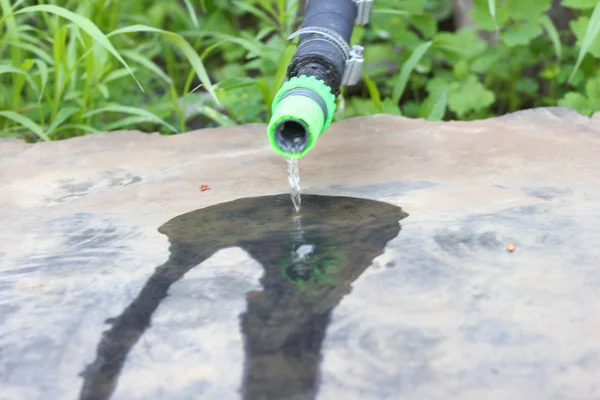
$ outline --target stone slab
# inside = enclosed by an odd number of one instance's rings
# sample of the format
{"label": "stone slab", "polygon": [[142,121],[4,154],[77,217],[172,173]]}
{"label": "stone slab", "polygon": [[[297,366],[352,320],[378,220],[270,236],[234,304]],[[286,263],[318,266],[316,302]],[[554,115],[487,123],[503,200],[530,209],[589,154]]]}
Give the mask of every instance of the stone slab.
{"label": "stone slab", "polygon": [[[524,111],[484,121],[437,123],[384,115],[353,118],[335,123],[300,164],[301,190],[333,201],[345,195],[401,208],[407,216],[398,219],[399,229],[371,255],[367,242],[377,235],[356,221],[356,232],[369,232],[337,245],[360,269],[344,273],[342,286],[331,285],[310,300],[291,285],[271,277],[270,257],[255,248],[281,251],[275,230],[245,242],[269,218],[268,207],[243,203],[254,220],[243,213],[224,224],[216,224],[227,212],[219,205],[243,198],[264,198],[288,192],[286,162],[268,148],[262,124],[202,130],[170,137],[123,131],[32,145],[16,140],[0,140],[0,400],[71,399],[272,399],[249,389],[251,381],[282,399],[600,399],[600,327],[598,290],[600,283],[600,119],[583,117],[562,107]],[[173,223],[211,216],[215,209],[215,237],[206,229],[198,238],[178,241]],[[368,206],[343,217],[315,212],[307,221],[324,221],[320,234],[339,221],[355,221]],[[185,270],[175,279],[155,268],[173,265],[181,248],[188,249]],[[145,326],[135,305],[162,290]],[[261,323],[244,329],[245,316],[269,314]],[[109,359],[110,349],[118,349],[123,359],[117,372]],[[269,303],[253,302],[281,289],[285,294]],[[115,330],[127,344],[103,345]],[[281,329],[269,329],[271,318],[278,318]],[[226,232],[237,239],[217,242]],[[272,247],[253,247],[269,238]],[[252,314],[255,304],[271,307]],[[236,231],[236,220],[243,226],[258,228]]]}

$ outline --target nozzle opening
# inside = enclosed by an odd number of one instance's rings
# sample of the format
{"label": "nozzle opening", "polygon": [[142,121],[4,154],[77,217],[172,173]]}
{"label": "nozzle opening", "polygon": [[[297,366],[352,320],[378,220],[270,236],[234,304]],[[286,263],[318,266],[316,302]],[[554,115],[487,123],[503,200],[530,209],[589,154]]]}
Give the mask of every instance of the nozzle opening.
{"label": "nozzle opening", "polygon": [[301,120],[283,120],[275,127],[275,134],[277,145],[283,150],[287,152],[294,153],[303,151],[307,146],[309,137],[308,128]]}

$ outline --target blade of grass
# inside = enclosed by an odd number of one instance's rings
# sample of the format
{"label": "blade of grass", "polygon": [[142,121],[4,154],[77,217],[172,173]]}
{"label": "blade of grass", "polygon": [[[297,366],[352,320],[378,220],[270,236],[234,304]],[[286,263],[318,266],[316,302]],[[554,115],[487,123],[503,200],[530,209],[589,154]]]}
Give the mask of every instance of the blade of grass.
{"label": "blade of grass", "polygon": [[17,74],[23,76],[33,89],[37,91],[39,90],[37,86],[33,80],[32,81],[31,75],[27,72],[19,68],[17,68],[7,64],[0,64],[0,75],[3,74],[12,73]]}
{"label": "blade of grass", "polygon": [[496,29],[497,30],[499,29],[497,24],[496,17],[496,4],[495,0],[488,0],[488,8],[493,22]]}
{"label": "blade of grass", "polygon": [[595,7],[589,22],[587,28],[585,35],[582,41],[581,48],[577,59],[576,64],[569,78],[568,83],[570,83],[578,70],[586,54],[588,53],[589,49],[600,32],[600,2],[595,6]]}
{"label": "blade of grass", "polygon": [[372,14],[389,15],[404,16],[419,15],[425,15],[425,13],[413,13],[401,10],[385,8],[373,7]]}
{"label": "blade of grass", "polygon": [[126,117],[119,120],[113,123],[106,125],[102,126],[102,130],[107,131],[112,131],[129,127],[137,125],[141,123],[145,123],[156,122],[153,118],[142,116],[129,116],[131,117]]}
{"label": "blade of grass", "polygon": [[183,0],[185,5],[192,20],[193,25],[197,28],[199,27],[199,23],[196,15],[195,10],[193,6],[190,1],[191,0]]}
{"label": "blade of grass", "polygon": [[553,22],[547,15],[543,15],[540,20],[541,23],[548,34],[553,44],[554,49],[558,60],[562,59],[562,47],[560,39],[559,34]]}
{"label": "blade of grass", "polygon": [[235,7],[246,12],[251,14],[267,23],[272,24],[276,23],[269,16],[267,13],[252,5],[244,1],[234,1]]}
{"label": "blade of grass", "polygon": [[89,35],[95,41],[111,54],[128,70],[140,89],[144,92],[144,89],[131,70],[129,66],[114,47],[108,38],[92,21],[87,18],[60,7],[53,5],[36,5],[23,8],[14,13],[17,14],[28,14],[41,12],[57,15],[70,21],[76,25]]}
{"label": "blade of grass", "polygon": [[183,37],[178,34],[144,25],[134,25],[115,30],[108,35],[110,37],[121,34],[130,33],[148,32],[149,33],[158,33],[164,35],[175,44],[188,60],[194,69],[199,79],[213,99],[217,105],[221,105],[217,97],[210,79],[203,63],[197,53],[187,41]]}
{"label": "blade of grass", "polygon": [[52,137],[57,128],[70,117],[80,109],[76,107],[65,107],[60,109],[56,116],[49,127],[48,126],[47,133],[48,137]]}
{"label": "blade of grass", "polygon": [[205,105],[203,105],[198,108],[199,113],[207,117],[216,122],[221,126],[232,126],[236,125],[236,122],[226,115],[212,108]]}
{"label": "blade of grass", "polygon": [[173,82],[171,78],[164,73],[164,71],[148,58],[138,52],[130,50],[126,50],[121,52],[124,57],[139,64],[153,73],[163,80],[168,84],[172,84]]}
{"label": "blade of grass", "polygon": [[87,118],[96,115],[111,112],[125,114],[142,117],[145,117],[154,122],[159,123],[171,130],[172,132],[177,133],[177,129],[153,113],[144,109],[140,108],[126,106],[120,105],[110,105],[93,110],[84,114],[82,118]]}
{"label": "blade of grass", "polygon": [[183,32],[182,34],[187,36],[202,37],[213,37],[221,39],[240,45],[251,53],[261,56],[263,55],[263,51],[254,41],[245,39],[231,35],[222,33],[215,32],[201,31],[197,31],[193,32]]}
{"label": "blade of grass", "polygon": [[[19,31],[16,20],[12,13],[12,8],[9,0],[0,0],[0,8],[2,9],[3,19],[6,23],[8,36],[12,37],[14,41],[19,42]],[[11,61],[14,66],[21,65],[21,49],[18,47],[10,47]]]}
{"label": "blade of grass", "polygon": [[39,48],[33,45],[27,43],[10,40],[6,40],[5,44],[7,44],[11,47],[18,47],[34,54],[46,63],[51,65],[53,63],[50,55]]}
{"label": "blade of grass", "polygon": [[440,94],[437,100],[426,119],[432,121],[441,121],[446,113],[447,105],[447,92],[445,91]]}
{"label": "blade of grass", "polygon": [[67,35],[68,27],[64,26],[56,29],[53,39],[52,52],[53,50],[54,72],[54,91],[53,100],[51,106],[51,118],[53,119],[59,111],[60,100],[62,97],[63,89],[66,84],[66,47],[65,43]]}
{"label": "blade of grass", "polygon": [[0,116],[13,121],[36,134],[40,138],[45,141],[50,141],[49,137],[47,136],[42,127],[27,117],[21,114],[11,111],[0,111]]}
{"label": "blade of grass", "polygon": [[41,93],[37,85],[33,80],[29,74],[29,70],[35,65],[35,61],[32,59],[26,59],[21,63],[20,69],[27,73],[24,75],[20,74],[16,76],[13,80],[13,108],[18,110],[20,102],[22,90],[26,80],[38,95]]}
{"label": "blade of grass", "polygon": [[293,44],[289,44],[284,51],[278,67],[271,87],[268,106],[270,106],[277,92],[280,88],[286,79],[287,69],[293,57],[296,47],[297,46]]}
{"label": "blade of grass", "polygon": [[372,101],[374,105],[380,113],[384,112],[383,104],[382,103],[380,93],[374,81],[370,78],[369,78],[367,74],[363,73],[363,78],[369,92]]}
{"label": "blade of grass", "polygon": [[47,85],[49,73],[47,64],[43,61],[39,59],[36,59],[35,62],[40,73],[41,86],[40,91],[40,95],[38,99],[38,103],[40,103]]}
{"label": "blade of grass", "polygon": [[[117,69],[110,72],[105,75],[102,81],[103,85],[119,79],[123,78],[123,77],[128,75],[128,71],[126,69],[122,68],[121,69]],[[132,70],[136,71],[136,67]]]}
{"label": "blade of grass", "polygon": [[392,95],[392,99],[396,105],[401,98],[403,94],[411,74],[414,69],[424,55],[432,44],[432,41],[427,42],[423,43],[416,47],[410,57],[402,67],[399,75],[394,85]]}
{"label": "blade of grass", "polygon": [[83,132],[91,133],[95,133],[99,132],[98,130],[90,126],[77,124],[68,124],[57,128],[54,132],[54,134],[55,138],[58,134],[58,133],[64,130],[79,130]]}
{"label": "blade of grass", "polygon": [[216,90],[221,91],[227,91],[239,88],[252,86],[257,84],[256,80],[252,78],[248,78],[244,77],[245,78],[233,78],[221,81],[215,85]]}

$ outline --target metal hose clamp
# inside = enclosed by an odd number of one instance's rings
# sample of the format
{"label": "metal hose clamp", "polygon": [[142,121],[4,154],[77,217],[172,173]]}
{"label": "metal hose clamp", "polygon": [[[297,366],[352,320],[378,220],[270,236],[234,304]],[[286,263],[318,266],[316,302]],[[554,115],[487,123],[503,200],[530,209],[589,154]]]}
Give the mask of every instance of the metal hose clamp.
{"label": "metal hose clamp", "polygon": [[324,40],[336,46],[343,56],[346,61],[341,83],[343,85],[354,85],[358,83],[360,79],[364,62],[363,54],[364,50],[363,46],[356,45],[351,48],[345,40],[337,33],[325,28],[315,27],[305,27],[291,34],[287,39],[290,40],[302,34],[314,34],[319,36],[316,38],[306,40],[303,44],[313,40]]}
{"label": "metal hose clamp", "polygon": [[335,45],[340,51],[343,55],[345,60],[349,59],[351,50],[348,44],[340,35],[335,32],[325,28],[315,27],[305,27],[291,34],[287,39],[291,40],[296,37],[303,34],[317,34],[323,39]]}
{"label": "metal hose clamp", "polygon": [[362,69],[364,64],[364,60],[363,56],[364,48],[359,45],[354,45],[350,53],[350,57],[346,61],[344,73],[342,79],[342,85],[350,86],[355,85],[359,82],[362,74]]}
{"label": "metal hose clamp", "polygon": [[369,23],[372,10],[373,6],[373,0],[353,0],[357,7],[357,16],[355,22],[356,25],[365,25]]}

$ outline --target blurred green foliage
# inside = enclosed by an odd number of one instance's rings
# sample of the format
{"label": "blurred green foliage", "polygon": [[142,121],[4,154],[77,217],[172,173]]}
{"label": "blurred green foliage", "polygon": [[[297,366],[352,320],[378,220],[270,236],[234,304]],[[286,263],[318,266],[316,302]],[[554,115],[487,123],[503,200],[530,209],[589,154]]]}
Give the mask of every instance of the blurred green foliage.
{"label": "blurred green foliage", "polygon": [[[172,134],[200,127],[265,122],[269,117],[271,100],[284,80],[287,66],[295,47],[285,39],[299,26],[301,13],[295,0],[0,0],[0,136],[17,136],[31,141],[61,139],[105,130],[134,129]],[[573,14],[568,29],[558,30],[548,15],[552,0],[474,0],[473,25],[454,30],[452,0],[376,0],[370,26],[356,27],[351,43],[364,45],[366,62],[362,84],[342,90],[335,119],[383,112],[417,118],[473,120],[531,107],[565,105],[587,116],[600,109],[600,71],[597,67],[600,56],[600,6],[598,0],[561,0]]]}

